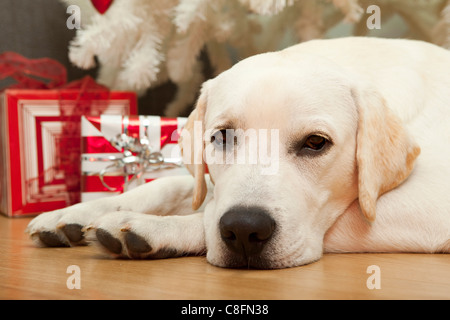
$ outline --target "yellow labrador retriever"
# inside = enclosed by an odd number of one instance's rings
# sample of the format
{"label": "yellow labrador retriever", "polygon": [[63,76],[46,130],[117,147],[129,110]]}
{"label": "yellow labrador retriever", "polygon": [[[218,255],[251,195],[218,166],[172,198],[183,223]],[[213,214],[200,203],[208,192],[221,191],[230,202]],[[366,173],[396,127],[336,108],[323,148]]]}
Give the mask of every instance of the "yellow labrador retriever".
{"label": "yellow labrador retriever", "polygon": [[[43,246],[75,246],[93,240],[114,257],[159,258],[205,253],[209,263],[224,267],[285,268],[317,261],[324,252],[450,252],[450,52],[433,45],[417,41],[368,38],[345,38],[310,41],[278,52],[261,54],[245,59],[217,77],[204,83],[196,108],[190,116],[181,140],[184,161],[193,176],[162,178],[115,197],[78,204],[65,209],[43,214],[32,220],[27,230],[36,244]],[[210,175],[204,175],[207,164]]]}

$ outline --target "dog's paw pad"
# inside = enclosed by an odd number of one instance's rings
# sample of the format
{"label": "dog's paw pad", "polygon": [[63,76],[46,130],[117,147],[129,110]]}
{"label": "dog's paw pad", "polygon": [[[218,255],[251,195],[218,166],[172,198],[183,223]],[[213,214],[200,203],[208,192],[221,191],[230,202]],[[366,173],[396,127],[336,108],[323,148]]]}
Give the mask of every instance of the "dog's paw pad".
{"label": "dog's paw pad", "polygon": [[120,241],[112,236],[111,234],[103,229],[97,229],[95,233],[97,239],[104,248],[110,252],[116,254],[121,254],[122,250],[122,245]]}
{"label": "dog's paw pad", "polygon": [[82,226],[78,224],[69,224],[65,225],[60,228],[71,243],[76,244],[85,244],[84,237],[83,226]]}
{"label": "dog's paw pad", "polygon": [[68,247],[69,245],[62,240],[61,239],[56,233],[49,231],[42,231],[38,233],[39,240],[46,246],[49,247]]}
{"label": "dog's paw pad", "polygon": [[140,236],[133,232],[127,232],[124,237],[125,243],[126,246],[129,252],[137,253],[141,254],[142,253],[147,253],[151,251],[152,249],[151,247],[144,238]]}
{"label": "dog's paw pad", "polygon": [[152,248],[145,238],[131,231],[125,231],[124,240],[128,257],[134,259],[162,259],[175,257],[179,256],[179,252],[177,250],[170,248],[163,248],[156,250]]}
{"label": "dog's paw pad", "polygon": [[180,252],[175,249],[171,248],[165,248],[161,249],[155,253],[149,256],[149,258],[154,259],[163,259],[179,257],[181,255]]}

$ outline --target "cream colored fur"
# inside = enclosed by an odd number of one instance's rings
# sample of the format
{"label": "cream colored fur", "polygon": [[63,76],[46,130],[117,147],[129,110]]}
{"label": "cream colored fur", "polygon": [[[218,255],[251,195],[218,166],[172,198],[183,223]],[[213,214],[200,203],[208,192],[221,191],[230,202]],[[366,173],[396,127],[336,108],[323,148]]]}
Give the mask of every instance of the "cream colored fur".
{"label": "cream colored fur", "polygon": [[[65,225],[76,223],[88,227],[95,240],[95,230],[104,229],[123,244],[123,250],[114,256],[136,257],[127,248],[126,235],[133,232],[149,243],[153,251],[138,256],[144,258],[164,248],[171,248],[178,252],[197,254],[206,252],[208,261],[215,265],[227,267],[242,267],[220,238],[219,219],[232,206],[261,206],[267,209],[276,223],[276,230],[256,262],[248,262],[249,267],[278,268],[297,266],[315,261],[325,252],[450,252],[450,61],[450,52],[427,43],[415,41],[368,38],[345,38],[332,40],[314,40],[278,52],[262,54],[243,60],[217,77],[205,83],[196,109],[189,118],[182,144],[186,164],[194,176],[160,179],[114,198],[80,204],[60,211],[42,214],[31,222],[28,231],[37,244],[44,245],[38,236],[44,231],[56,232],[62,242],[72,244],[61,230]],[[204,174],[206,168],[201,152],[210,148],[209,135],[220,129],[277,130],[279,153],[276,174],[261,174],[262,164],[226,164],[208,163],[210,177]],[[333,142],[323,155],[305,156],[292,151],[292,147],[300,139],[317,132],[327,135]],[[201,149],[193,150],[194,121],[199,121],[207,137]],[[215,157],[230,157],[215,150]],[[196,215],[186,216],[193,213],[203,203]],[[160,217],[141,213],[164,215]]]}

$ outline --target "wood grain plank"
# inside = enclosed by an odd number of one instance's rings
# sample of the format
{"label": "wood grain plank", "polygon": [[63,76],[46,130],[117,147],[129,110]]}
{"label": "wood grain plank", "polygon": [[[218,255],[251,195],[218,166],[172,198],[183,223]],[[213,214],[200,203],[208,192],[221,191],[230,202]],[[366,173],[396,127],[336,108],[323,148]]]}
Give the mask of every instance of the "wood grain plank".
{"label": "wood grain plank", "polygon": [[[92,246],[69,248],[35,248],[24,232],[30,218],[12,219],[0,216],[0,299],[180,299],[378,299],[450,299],[450,254],[327,254],[320,261],[305,266],[279,270],[263,270],[227,269],[215,267],[207,263],[205,257],[188,257],[160,260],[122,260],[110,259]],[[380,269],[381,289],[369,290],[365,284],[370,274],[366,272],[369,265],[377,265]],[[66,269],[71,265],[77,265],[80,269],[81,289],[68,289],[66,283],[69,276]]]}

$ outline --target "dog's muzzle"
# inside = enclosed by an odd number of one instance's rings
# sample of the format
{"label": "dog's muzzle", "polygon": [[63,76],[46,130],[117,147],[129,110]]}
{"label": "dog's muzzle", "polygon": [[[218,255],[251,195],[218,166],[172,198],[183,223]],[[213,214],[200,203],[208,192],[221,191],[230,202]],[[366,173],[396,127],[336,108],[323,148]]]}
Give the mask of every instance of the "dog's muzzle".
{"label": "dog's muzzle", "polygon": [[219,222],[219,226],[221,237],[223,241],[231,252],[232,252],[242,261],[248,261],[254,258],[259,261],[259,256],[267,242],[271,239],[276,225],[274,220],[267,211],[259,207],[243,207],[239,206],[231,209],[224,213]]}

